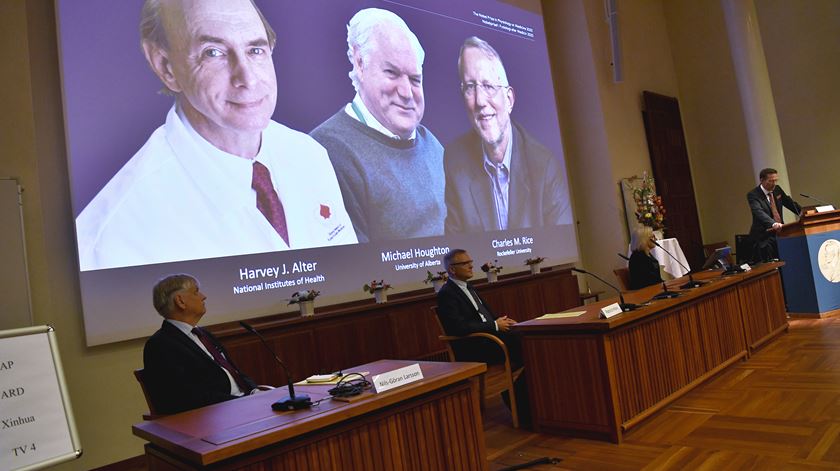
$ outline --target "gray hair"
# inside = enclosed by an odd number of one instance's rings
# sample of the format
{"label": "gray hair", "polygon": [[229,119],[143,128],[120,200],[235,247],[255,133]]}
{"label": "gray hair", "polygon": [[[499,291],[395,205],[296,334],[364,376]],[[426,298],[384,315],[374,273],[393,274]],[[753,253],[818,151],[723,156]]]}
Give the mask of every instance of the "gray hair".
{"label": "gray hair", "polygon": [[168,318],[174,309],[174,301],[175,295],[192,287],[198,287],[199,283],[193,276],[186,274],[177,274],[167,276],[159,280],[155,285],[153,289],[153,304],[158,313],[164,318]]}
{"label": "gray hair", "polygon": [[456,248],[451,250],[443,256],[443,264],[444,268],[448,273],[452,263],[452,260],[458,255],[468,253],[465,249]]}
{"label": "gray hair", "polygon": [[[141,43],[149,42],[159,46],[165,50],[169,50],[169,45],[162,19],[162,0],[145,0],[144,4],[141,11],[140,29]],[[257,13],[265,29],[270,48],[273,50],[276,42],[276,34],[261,11],[254,2],[254,0],[249,0]]]}
{"label": "gray hair", "polygon": [[651,227],[642,225],[635,226],[631,233],[631,247],[633,251],[640,250],[647,253],[647,243],[653,236],[653,231]]}
{"label": "gray hair", "polygon": [[359,11],[351,18],[347,26],[347,39],[348,47],[347,56],[352,65],[352,70],[348,73],[355,90],[359,90],[358,76],[354,59],[354,51],[359,54],[363,62],[367,61],[372,50],[374,50],[375,34],[383,25],[388,24],[395,26],[404,32],[412,45],[419,65],[423,65],[425,53],[417,37],[410,29],[403,19],[391,11],[377,8],[367,8]]}
{"label": "gray hair", "polygon": [[484,53],[489,58],[498,61],[502,79],[504,83],[498,85],[510,86],[508,80],[503,62],[498,52],[487,42],[475,36],[471,36],[465,40],[461,47],[458,58],[458,65],[459,79],[463,82],[463,56],[466,49],[471,48],[477,49]]}

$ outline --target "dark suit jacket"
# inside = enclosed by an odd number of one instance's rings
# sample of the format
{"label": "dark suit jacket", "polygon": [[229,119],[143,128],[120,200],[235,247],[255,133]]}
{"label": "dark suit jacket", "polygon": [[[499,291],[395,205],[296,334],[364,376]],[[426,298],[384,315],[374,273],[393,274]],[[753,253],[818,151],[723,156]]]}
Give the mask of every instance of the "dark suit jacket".
{"label": "dark suit jacket", "polygon": [[640,250],[634,250],[631,255],[629,262],[629,289],[634,290],[662,282],[659,263],[652,255],[645,254],[645,252]]}
{"label": "dark suit jacket", "polygon": [[[478,332],[490,333],[500,338],[507,345],[514,363],[520,362],[518,344],[512,337],[505,332],[498,332],[494,322],[497,317],[479,295],[479,300],[486,310],[486,321],[482,322],[479,313],[464,293],[452,280],[448,280],[437,294],[437,314],[447,335],[462,336]],[[504,361],[504,356],[500,349],[489,340],[481,338],[474,338],[461,340],[452,344],[457,361],[472,361],[490,363],[499,363]]]}
{"label": "dark suit jacket", "polygon": [[[181,331],[169,322],[164,321],[160,329],[148,339],[144,348],[144,373],[147,390],[157,412],[163,414],[172,414],[220,402],[235,398],[230,393],[230,381],[222,368],[197,345]],[[208,332],[207,334],[226,358],[233,364],[232,360],[223,347]],[[257,385],[251,379],[239,371],[252,390]]]}
{"label": "dark suit jacket", "polygon": [[[775,223],[770,205],[762,189],[759,185],[746,194],[752,215],[752,222],[749,235],[754,247],[753,259],[762,259],[777,258],[778,256],[775,246],[776,232],[767,230]],[[773,192],[773,198],[783,222],[783,206],[797,214],[801,213],[801,207],[777,185]]]}
{"label": "dark suit jacket", "polygon": [[[556,157],[546,148],[529,135],[517,124],[512,122],[512,150],[510,168],[510,180],[508,208],[508,228],[513,229],[564,224],[572,224],[565,173]],[[483,167],[483,152],[480,138],[474,130],[458,139],[445,148],[444,165],[446,179],[445,198],[447,209],[445,228],[446,233],[471,232],[480,232],[497,229],[493,194],[490,178]]]}

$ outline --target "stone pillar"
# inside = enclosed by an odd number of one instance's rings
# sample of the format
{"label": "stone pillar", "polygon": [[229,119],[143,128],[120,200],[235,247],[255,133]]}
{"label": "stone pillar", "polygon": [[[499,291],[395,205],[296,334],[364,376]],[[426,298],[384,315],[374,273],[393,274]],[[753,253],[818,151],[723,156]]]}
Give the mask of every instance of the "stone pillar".
{"label": "stone pillar", "polygon": [[753,0],[721,0],[730,46],[731,53],[747,131],[752,164],[754,171],[753,175],[757,183],[759,170],[770,166],[779,171],[779,183],[786,191],[790,189],[779,126],[755,8]]}

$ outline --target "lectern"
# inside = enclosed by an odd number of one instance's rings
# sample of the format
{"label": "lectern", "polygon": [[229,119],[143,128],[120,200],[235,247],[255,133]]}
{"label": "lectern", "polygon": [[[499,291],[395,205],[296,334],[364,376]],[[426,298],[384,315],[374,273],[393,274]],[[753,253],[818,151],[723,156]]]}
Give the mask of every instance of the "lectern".
{"label": "lectern", "polygon": [[786,264],[782,269],[783,285],[790,316],[823,318],[832,315],[840,314],[840,209],[826,212],[807,211],[796,223],[786,224],[778,235],[778,248],[780,257]]}

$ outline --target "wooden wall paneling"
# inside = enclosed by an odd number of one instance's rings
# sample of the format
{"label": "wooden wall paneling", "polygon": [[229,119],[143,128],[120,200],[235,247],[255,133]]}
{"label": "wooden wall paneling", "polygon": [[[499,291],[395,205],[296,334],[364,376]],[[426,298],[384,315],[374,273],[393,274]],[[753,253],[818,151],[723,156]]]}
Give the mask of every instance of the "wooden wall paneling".
{"label": "wooden wall paneling", "polygon": [[438,338],[438,329],[436,321],[432,318],[431,307],[434,303],[428,302],[396,306],[388,311],[389,332],[395,340],[395,359],[416,359],[425,357],[431,353],[445,351],[445,346]]}
{"label": "wooden wall paneling", "polygon": [[[285,313],[250,321],[277,350],[279,356],[289,367],[295,377],[340,369],[347,366],[385,358],[444,360],[445,347],[437,338],[436,325],[429,315],[429,307],[436,303],[436,297],[429,288],[409,293],[399,293],[386,304],[373,304],[368,300],[351,302],[340,305],[319,307],[316,315],[310,318],[303,318]],[[567,270],[547,270],[536,276],[521,274],[506,277],[494,284],[478,283],[476,287],[488,303],[498,312],[507,314],[518,320],[530,319],[547,312],[559,312],[579,304],[576,278]],[[277,384],[285,383],[285,376],[276,370],[256,337],[246,334],[235,321],[209,327],[229,351],[239,366],[260,383]]]}
{"label": "wooden wall paneling", "polygon": [[561,312],[577,306],[581,304],[579,297],[579,289],[576,277],[572,275],[567,271],[553,279],[549,278],[540,284],[541,292],[541,296],[545,304],[544,309],[549,313]]}
{"label": "wooden wall paneling", "polygon": [[396,341],[390,334],[388,318],[386,314],[380,311],[366,316],[353,316],[346,320],[337,320],[321,326],[314,332],[315,340],[315,348],[313,353],[319,359],[318,366],[326,371],[332,371],[346,368],[352,365],[372,362],[380,359],[393,358],[396,350],[394,346]]}
{"label": "wooden wall paneling", "polygon": [[518,321],[523,321],[532,319],[540,316],[546,313],[545,308],[544,300],[541,295],[540,281],[520,286],[508,286],[499,302],[500,308],[494,309],[498,315],[505,314],[510,316]]}
{"label": "wooden wall paneling", "polygon": [[[303,378],[321,371],[316,358],[312,353],[316,349],[312,328],[306,328],[277,333],[268,331],[264,333],[268,344],[289,369],[295,381],[299,381]],[[226,348],[238,366],[259,384],[280,385],[288,383],[285,372],[258,339],[252,339],[252,334],[242,336],[235,341],[226,342]]]}

